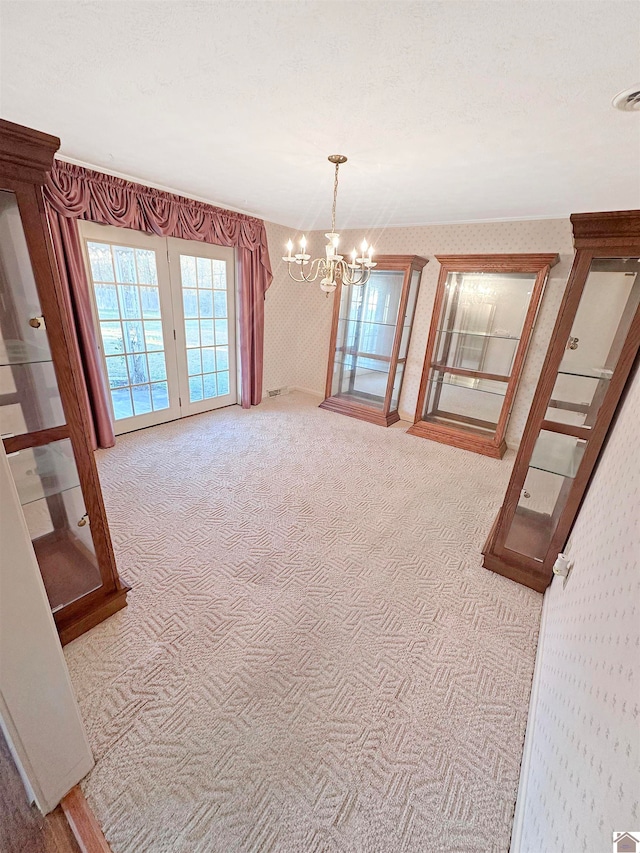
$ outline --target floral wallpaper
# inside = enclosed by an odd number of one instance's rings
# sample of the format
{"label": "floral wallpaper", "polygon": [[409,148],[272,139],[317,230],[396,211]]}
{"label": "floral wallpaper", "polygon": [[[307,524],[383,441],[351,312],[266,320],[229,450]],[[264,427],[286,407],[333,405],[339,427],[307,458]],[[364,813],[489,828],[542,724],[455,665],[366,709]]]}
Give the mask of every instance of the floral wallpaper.
{"label": "floral wallpaper", "polygon": [[592,853],[611,849],[613,831],[636,831],[640,826],[640,739],[638,726],[640,690],[639,666],[640,640],[640,460],[637,437],[640,420],[640,372],[637,372],[610,436],[564,552],[575,562],[565,588],[561,578],[555,578],[546,595],[536,670],[534,694],[529,721],[518,812],[512,848],[515,853],[538,853],[542,850],[559,850]]}

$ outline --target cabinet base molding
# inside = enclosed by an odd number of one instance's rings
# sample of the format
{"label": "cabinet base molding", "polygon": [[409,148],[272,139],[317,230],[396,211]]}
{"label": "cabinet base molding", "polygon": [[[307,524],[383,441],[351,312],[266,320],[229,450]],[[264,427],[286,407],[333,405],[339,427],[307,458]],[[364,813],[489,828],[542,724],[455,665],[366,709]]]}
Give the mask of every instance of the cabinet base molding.
{"label": "cabinet base molding", "polygon": [[96,819],[79,786],[75,786],[62,800],[60,804],[71,830],[82,853],[113,853]]}
{"label": "cabinet base molding", "polygon": [[335,397],[330,397],[321,402],[319,407],[325,409],[385,427],[392,425],[400,420],[400,414],[396,411],[386,415],[367,406],[341,400]]}
{"label": "cabinet base molding", "polygon": [[508,563],[491,553],[483,553],[483,567],[493,572],[501,575],[543,594],[552,579],[545,573],[537,573],[527,569]]}
{"label": "cabinet base molding", "polygon": [[544,592],[552,579],[552,573],[546,571],[542,568],[524,567],[513,563],[509,563],[493,553],[494,544],[497,531],[498,517],[496,517],[482,551],[483,559],[483,567],[487,569],[528,587],[538,592]]}
{"label": "cabinet base molding", "polygon": [[501,460],[507,449],[507,445],[504,439],[499,442],[494,441],[490,438],[486,438],[480,435],[475,435],[471,432],[463,432],[457,429],[449,429],[422,421],[418,421],[407,430],[409,434],[428,439]]}
{"label": "cabinet base molding", "polygon": [[117,590],[109,595],[89,612],[80,614],[60,621],[56,620],[61,643],[64,645],[97,625],[127,605],[127,593],[131,590],[127,585],[121,589]]}

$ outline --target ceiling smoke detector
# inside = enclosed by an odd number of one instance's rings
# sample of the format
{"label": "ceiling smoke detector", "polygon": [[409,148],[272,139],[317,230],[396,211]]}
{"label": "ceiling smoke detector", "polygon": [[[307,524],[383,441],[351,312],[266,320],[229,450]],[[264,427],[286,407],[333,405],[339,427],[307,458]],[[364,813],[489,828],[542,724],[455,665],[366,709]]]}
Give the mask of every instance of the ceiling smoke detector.
{"label": "ceiling smoke detector", "polygon": [[622,92],[615,96],[612,102],[614,107],[623,111],[640,111],[640,83]]}

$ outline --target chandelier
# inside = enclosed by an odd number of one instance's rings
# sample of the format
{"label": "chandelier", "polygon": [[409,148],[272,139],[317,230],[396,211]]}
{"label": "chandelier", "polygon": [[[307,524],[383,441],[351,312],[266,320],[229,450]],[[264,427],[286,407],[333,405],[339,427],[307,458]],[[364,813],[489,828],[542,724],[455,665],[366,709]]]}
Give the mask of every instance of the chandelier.
{"label": "chandelier", "polygon": [[[371,269],[377,265],[372,261],[373,247],[368,245],[366,240],[362,240],[360,257],[354,247],[349,264],[338,252],[340,235],[335,231],[335,223],[339,166],[348,161],[345,155],[329,155],[328,160],[335,165],[334,191],[333,198],[331,231],[325,234],[328,242],[325,248],[325,256],[313,259],[306,251],[306,238],[304,234],[300,242],[301,252],[292,255],[293,244],[290,239],[287,244],[287,255],[282,258],[286,263],[290,277],[297,282],[313,282],[321,275],[320,287],[327,295],[336,289],[338,282],[348,285],[364,285],[369,279]],[[296,266],[301,268],[296,271]]]}
{"label": "chandelier", "polygon": [[466,274],[462,281],[460,291],[460,302],[467,304],[482,304],[495,302],[497,294],[495,289],[488,282],[492,280],[481,273],[477,275],[473,275]]}

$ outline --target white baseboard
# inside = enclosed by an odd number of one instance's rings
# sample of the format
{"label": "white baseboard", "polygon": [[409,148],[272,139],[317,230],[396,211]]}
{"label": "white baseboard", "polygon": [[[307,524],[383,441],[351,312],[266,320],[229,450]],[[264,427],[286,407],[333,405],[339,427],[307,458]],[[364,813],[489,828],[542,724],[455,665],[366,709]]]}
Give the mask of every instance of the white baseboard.
{"label": "white baseboard", "polygon": [[539,629],[538,644],[534,669],[523,752],[518,790],[509,853],[520,853],[528,786],[536,718],[540,688],[544,644],[549,598],[549,588],[544,596]]}
{"label": "white baseboard", "polygon": [[297,391],[303,393],[322,399],[325,397],[324,393],[316,390],[300,386],[290,386],[290,391]]}
{"label": "white baseboard", "polygon": [[[323,401],[324,397],[324,393],[317,390],[295,385],[286,386],[285,394],[292,392],[300,392],[317,398]],[[263,391],[262,399],[274,399],[269,394],[269,390]]]}

